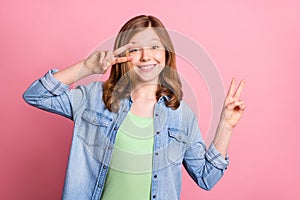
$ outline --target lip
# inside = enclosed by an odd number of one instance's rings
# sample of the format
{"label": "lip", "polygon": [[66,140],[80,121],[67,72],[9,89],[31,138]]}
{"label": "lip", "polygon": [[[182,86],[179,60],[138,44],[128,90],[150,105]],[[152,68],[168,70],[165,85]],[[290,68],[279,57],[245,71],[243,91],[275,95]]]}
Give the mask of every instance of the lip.
{"label": "lip", "polygon": [[153,70],[157,65],[158,64],[149,64],[145,65],[137,66],[140,70],[140,71],[145,72],[149,72]]}

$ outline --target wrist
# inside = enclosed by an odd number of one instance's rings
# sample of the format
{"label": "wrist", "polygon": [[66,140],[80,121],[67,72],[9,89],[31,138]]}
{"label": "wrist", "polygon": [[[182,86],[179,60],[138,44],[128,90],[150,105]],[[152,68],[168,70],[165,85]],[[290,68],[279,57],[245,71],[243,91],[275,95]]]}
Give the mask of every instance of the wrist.
{"label": "wrist", "polygon": [[234,127],[230,124],[225,121],[226,120],[221,120],[219,123],[218,128],[224,132],[225,131],[226,132],[230,132],[231,133],[232,132]]}
{"label": "wrist", "polygon": [[86,59],[85,59],[81,61],[81,67],[82,65],[81,70],[81,72],[86,76],[93,75],[94,73],[92,69],[88,66],[87,67]]}

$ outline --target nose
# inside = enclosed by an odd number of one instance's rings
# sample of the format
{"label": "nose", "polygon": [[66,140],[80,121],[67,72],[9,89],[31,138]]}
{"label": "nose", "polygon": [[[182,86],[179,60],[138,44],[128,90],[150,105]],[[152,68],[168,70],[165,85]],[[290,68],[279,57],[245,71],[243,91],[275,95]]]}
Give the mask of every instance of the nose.
{"label": "nose", "polygon": [[142,48],[140,60],[144,62],[147,61],[149,61],[151,59],[152,53],[150,49],[148,48]]}

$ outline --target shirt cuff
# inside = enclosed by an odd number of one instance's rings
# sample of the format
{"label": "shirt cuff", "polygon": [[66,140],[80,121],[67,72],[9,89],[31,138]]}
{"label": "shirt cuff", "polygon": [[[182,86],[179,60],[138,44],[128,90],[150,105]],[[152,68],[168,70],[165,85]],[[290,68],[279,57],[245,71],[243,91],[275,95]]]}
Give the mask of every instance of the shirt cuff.
{"label": "shirt cuff", "polygon": [[229,163],[229,159],[228,154],[226,154],[226,158],[224,159],[221,153],[217,150],[213,144],[212,143],[206,153],[206,157],[209,162],[213,164],[216,168],[223,169],[227,169],[227,167]]}
{"label": "shirt cuff", "polygon": [[56,69],[51,69],[53,70],[49,70],[40,80],[44,87],[50,92],[55,95],[59,95],[68,90],[69,86],[61,82],[54,77],[53,74],[54,73],[58,71],[60,71]]}

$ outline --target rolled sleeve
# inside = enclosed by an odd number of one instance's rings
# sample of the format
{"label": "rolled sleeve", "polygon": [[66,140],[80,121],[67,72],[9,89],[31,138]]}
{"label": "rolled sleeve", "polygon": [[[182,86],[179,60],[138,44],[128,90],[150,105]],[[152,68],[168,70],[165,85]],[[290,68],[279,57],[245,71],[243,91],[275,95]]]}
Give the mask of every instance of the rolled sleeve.
{"label": "rolled sleeve", "polygon": [[63,83],[56,79],[52,74],[59,70],[54,69],[48,71],[44,76],[33,82],[25,92],[24,91],[23,98],[28,104],[43,110],[58,114],[71,119],[73,118],[73,114],[72,109],[73,111],[71,100],[69,86]]}
{"label": "rolled sleeve", "polygon": [[56,72],[60,70],[54,69],[50,70],[49,70],[40,80],[44,87],[51,93],[55,95],[59,95],[68,90],[69,87],[70,86],[63,83],[56,79],[53,75]]}
{"label": "rolled sleeve", "polygon": [[207,160],[213,165],[217,168],[220,169],[227,169],[227,167],[229,163],[229,157],[227,153],[225,160],[223,157],[221,153],[217,150],[213,144],[211,144],[205,154]]}

